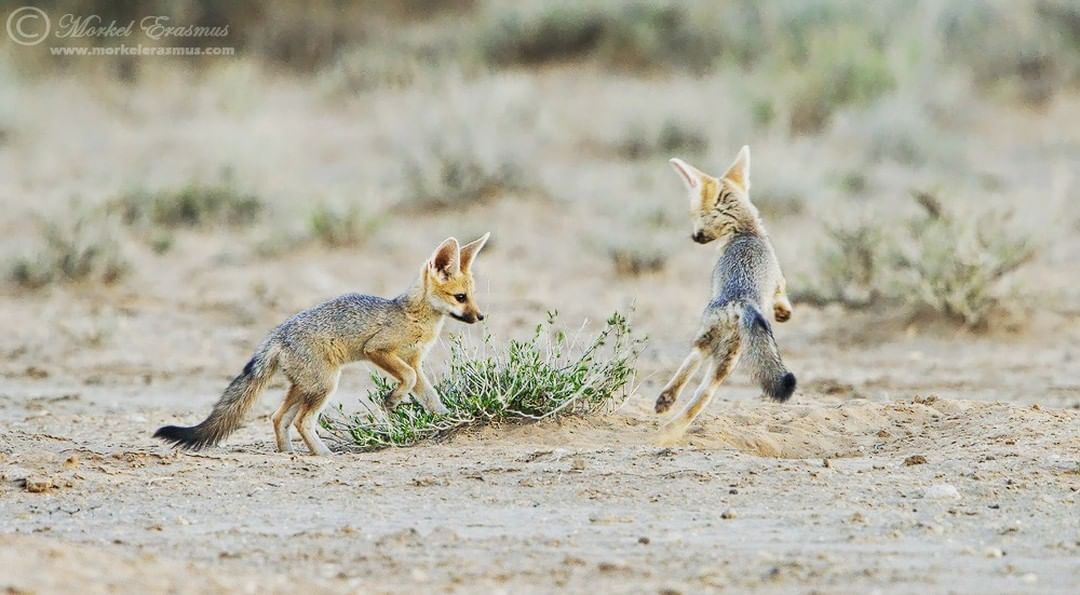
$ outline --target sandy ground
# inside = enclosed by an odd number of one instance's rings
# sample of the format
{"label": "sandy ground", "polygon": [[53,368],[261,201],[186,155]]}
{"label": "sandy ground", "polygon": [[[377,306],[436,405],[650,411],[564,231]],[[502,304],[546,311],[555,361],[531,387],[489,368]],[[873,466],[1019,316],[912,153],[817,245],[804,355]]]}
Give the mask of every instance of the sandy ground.
{"label": "sandy ground", "polygon": [[[195,455],[172,452],[149,437],[162,422],[195,421],[207,412],[227,378],[282,304],[252,306],[234,294],[225,303],[254,308],[247,318],[226,307],[210,308],[198,274],[180,305],[122,291],[55,291],[36,300],[5,297],[5,316],[43,321],[6,336],[0,409],[0,587],[12,592],[285,592],[303,588],[326,592],[507,591],[695,592],[718,589],[772,592],[941,592],[1069,592],[1080,580],[1080,392],[1076,337],[1059,318],[1046,323],[1057,339],[1048,343],[1031,336],[952,336],[927,330],[879,339],[856,338],[842,328],[873,329],[875,320],[806,308],[778,332],[790,365],[802,378],[801,390],[786,406],[760,401],[744,372],[735,375],[691,432],[672,448],[655,444],[656,420],[649,408],[659,386],[678,361],[693,314],[678,317],[682,329],[639,315],[641,325],[656,334],[641,363],[642,387],[618,413],[604,418],[487,429],[434,445],[321,459],[273,453],[268,418],[282,387],[272,387],[249,424],[222,447]],[[486,298],[496,332],[509,333],[520,325],[499,301],[501,282],[494,282]],[[348,372],[336,400],[354,407],[367,375],[359,369]],[[108,339],[88,350],[82,316],[111,321]],[[505,245],[488,255],[487,270],[498,269],[514,251]],[[292,269],[287,261],[252,274],[274,278]],[[638,310],[658,310],[646,291]]]}

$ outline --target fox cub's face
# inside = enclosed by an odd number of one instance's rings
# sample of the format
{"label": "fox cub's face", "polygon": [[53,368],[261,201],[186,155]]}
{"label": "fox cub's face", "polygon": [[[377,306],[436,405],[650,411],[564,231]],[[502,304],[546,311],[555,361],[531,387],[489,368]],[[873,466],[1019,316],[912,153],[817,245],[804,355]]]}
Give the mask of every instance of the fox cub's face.
{"label": "fox cub's face", "polygon": [[744,145],[735,161],[720,178],[710,176],[678,158],[671,159],[670,163],[683,181],[688,191],[693,228],[691,236],[696,243],[705,244],[717,239],[726,237],[747,225],[753,225],[757,220],[759,214],[749,198],[749,174],[750,156],[748,147]]}
{"label": "fox cub's face", "polygon": [[485,319],[475,302],[473,277],[470,269],[476,256],[488,240],[490,233],[472,242],[460,247],[455,238],[448,238],[438,247],[425,267],[424,271],[426,294],[429,303],[435,310],[469,324]]}

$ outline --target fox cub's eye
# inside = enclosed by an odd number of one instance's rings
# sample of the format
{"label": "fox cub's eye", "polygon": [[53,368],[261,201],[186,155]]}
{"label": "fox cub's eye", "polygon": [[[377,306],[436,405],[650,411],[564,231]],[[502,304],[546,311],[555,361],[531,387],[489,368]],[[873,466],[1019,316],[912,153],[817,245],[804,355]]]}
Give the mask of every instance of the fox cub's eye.
{"label": "fox cub's eye", "polygon": [[458,293],[453,296],[456,300],[457,302],[461,303],[465,303],[467,299],[467,295],[463,293]]}

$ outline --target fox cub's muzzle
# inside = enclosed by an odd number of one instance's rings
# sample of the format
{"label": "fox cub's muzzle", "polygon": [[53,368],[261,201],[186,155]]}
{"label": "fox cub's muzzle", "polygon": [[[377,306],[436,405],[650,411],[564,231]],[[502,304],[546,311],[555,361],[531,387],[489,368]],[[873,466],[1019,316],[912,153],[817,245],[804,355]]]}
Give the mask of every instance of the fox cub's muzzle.
{"label": "fox cub's muzzle", "polygon": [[451,316],[457,320],[470,324],[485,320],[485,316],[481,313],[477,312],[475,314],[468,312],[459,315],[455,313],[451,313]]}
{"label": "fox cub's muzzle", "polygon": [[699,230],[694,232],[691,236],[692,240],[697,243],[702,244],[707,244],[715,239],[701,230]]}

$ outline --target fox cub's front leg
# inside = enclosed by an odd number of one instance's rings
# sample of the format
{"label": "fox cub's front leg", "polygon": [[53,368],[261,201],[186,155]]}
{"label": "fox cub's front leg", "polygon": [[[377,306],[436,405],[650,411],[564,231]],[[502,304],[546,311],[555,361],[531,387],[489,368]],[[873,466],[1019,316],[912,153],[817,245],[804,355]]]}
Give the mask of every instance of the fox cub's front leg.
{"label": "fox cub's front leg", "polygon": [[389,374],[399,382],[386,398],[384,404],[387,410],[392,410],[404,400],[417,383],[418,374],[411,366],[395,353],[383,351],[372,351],[366,353],[369,361]]}
{"label": "fox cub's front leg", "polygon": [[786,284],[782,279],[774,297],[774,317],[777,322],[785,322],[789,320],[792,314],[792,305],[786,293]]}
{"label": "fox cub's front leg", "polygon": [[432,385],[426,376],[420,361],[417,360],[412,364],[417,374],[417,379],[415,387],[415,391],[419,398],[423,406],[428,412],[439,415],[445,415],[451,413],[442,402],[439,393]]}

